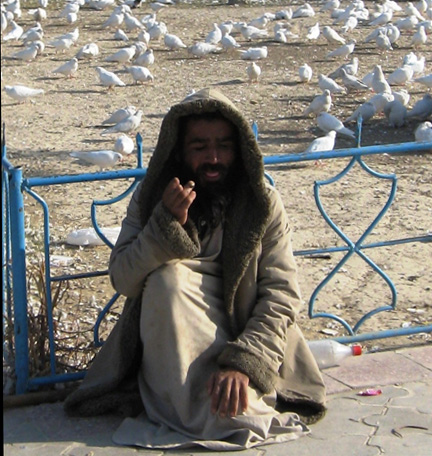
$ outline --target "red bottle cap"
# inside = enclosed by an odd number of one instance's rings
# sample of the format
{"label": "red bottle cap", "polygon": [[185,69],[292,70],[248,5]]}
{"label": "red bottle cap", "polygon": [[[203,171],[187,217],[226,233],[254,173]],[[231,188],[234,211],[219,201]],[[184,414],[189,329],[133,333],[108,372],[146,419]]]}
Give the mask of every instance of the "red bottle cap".
{"label": "red bottle cap", "polygon": [[352,348],[352,352],[353,356],[358,356],[362,354],[362,347],[359,345],[355,345],[350,348]]}

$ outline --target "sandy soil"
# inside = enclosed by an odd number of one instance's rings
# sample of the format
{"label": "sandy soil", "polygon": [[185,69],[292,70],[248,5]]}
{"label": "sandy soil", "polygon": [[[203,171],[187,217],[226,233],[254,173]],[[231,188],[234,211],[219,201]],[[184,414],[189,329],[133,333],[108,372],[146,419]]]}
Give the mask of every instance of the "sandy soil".
{"label": "sandy soil", "polygon": [[[102,11],[81,8],[77,23],[69,24],[59,16],[64,2],[50,2],[47,19],[42,22],[45,44],[78,26],[79,38],[75,46],[61,53],[46,45],[44,53],[29,63],[11,59],[12,54],[22,49],[22,42],[2,42],[2,86],[19,84],[45,89],[45,94],[21,105],[2,93],[1,118],[5,124],[8,157],[14,165],[23,167],[25,177],[98,172],[98,167],[86,166],[68,156],[71,151],[112,149],[117,136],[101,136],[102,121],[118,108],[133,105],[145,111],[139,131],[143,138],[145,164],[151,155],[163,116],[172,104],[182,99],[189,92],[207,86],[217,87],[236,102],[249,119],[258,123],[260,144],[265,155],[301,153],[315,137],[322,136],[314,117],[301,115],[312,99],[321,92],[317,83],[318,73],[328,74],[345,61],[339,59],[326,59],[326,54],[338,46],[329,46],[322,36],[313,42],[305,39],[307,28],[319,21],[321,27],[333,23],[328,12],[318,13],[319,3],[311,2],[317,13],[314,17],[284,21],[296,36],[284,44],[273,40],[273,23],[268,24],[269,38],[247,42],[238,34],[234,35],[242,49],[267,45],[268,58],[259,62],[263,74],[257,84],[249,84],[246,75],[247,62],[240,59],[239,52],[221,52],[201,58],[192,57],[185,49],[169,51],[162,41],[150,41],[156,60],[150,68],[155,82],[136,85],[120,63],[104,62],[105,57],[128,44],[114,39],[114,31],[101,27],[112,12],[112,7]],[[59,185],[35,189],[50,204],[52,253],[72,257],[74,262],[69,268],[53,268],[53,274],[74,273],[106,269],[109,249],[105,247],[78,247],[65,244],[66,236],[73,230],[90,227],[90,205],[93,199],[109,200],[124,191],[131,181],[99,181],[94,183]],[[397,309],[375,315],[362,326],[361,332],[431,323],[431,271],[432,243],[379,248],[366,252],[393,280],[398,291]],[[431,154],[413,153],[409,155],[371,157],[364,161],[375,170],[398,175],[398,190],[393,205],[368,239],[374,241],[423,235],[432,231]],[[295,250],[344,244],[320,217],[313,198],[313,182],[333,177],[347,165],[347,160],[272,166],[269,171],[282,195],[293,226]],[[358,255],[344,265],[340,272],[319,294],[314,311],[334,312],[353,326],[366,312],[391,304],[390,288]],[[357,165],[342,181],[321,190],[324,207],[351,240],[357,240],[385,203],[390,192],[390,181],[373,178]],[[262,14],[300,6],[298,1],[261,6],[238,6],[218,5],[199,7],[183,4],[167,7],[157,14],[158,20],[165,22],[170,33],[176,34],[188,45],[204,40],[212,25],[229,19],[248,22]],[[91,331],[94,320],[113,292],[106,277],[74,281],[57,311],[62,331]],[[379,62],[387,75],[402,64],[403,57],[413,51],[426,58],[425,74],[430,73],[432,57],[430,42],[415,50],[410,44],[412,35],[404,31],[394,51],[379,52],[373,43],[364,43],[364,39],[374,28],[360,25],[348,34],[357,40],[354,56],[359,58],[358,77],[363,77]],[[342,326],[333,320],[308,318],[307,309],[308,296],[342,258],[341,254],[334,253],[324,258],[298,258],[300,280],[306,305],[299,319],[310,338],[347,334]],[[362,145],[385,144],[413,141],[417,121],[409,121],[400,129],[390,127],[385,117],[377,116],[363,127]],[[41,258],[42,213],[39,205],[26,194],[26,221],[30,264],[36,265]],[[96,42],[101,52],[94,60],[81,60],[75,77],[69,78],[53,73],[54,69],[73,57],[82,45]],[[330,112],[343,120],[373,94],[369,92],[334,96]],[[125,213],[127,199],[97,210],[101,227],[118,227]],[[118,74],[127,85],[110,91],[100,85],[95,66],[101,66]],[[411,94],[409,108],[426,93],[424,86],[413,82],[403,87]],[[298,69],[304,63],[311,65],[314,74],[309,84],[299,83]],[[36,5],[28,1],[18,22],[25,30],[35,24],[27,9]],[[369,342],[369,349],[407,342],[407,339]],[[335,148],[355,147],[355,140],[338,136]],[[136,158],[129,156],[115,169],[129,169],[135,166]],[[152,11],[147,3],[132,12],[140,19]],[[117,316],[115,311],[102,326],[104,334]],[[129,44],[137,39],[138,32],[129,32]],[[423,341],[428,335],[409,337],[414,341]],[[374,3],[365,2],[372,12]],[[38,299],[33,297],[32,305],[36,307]],[[334,26],[340,32],[341,23]],[[404,13],[395,13],[397,19]]]}

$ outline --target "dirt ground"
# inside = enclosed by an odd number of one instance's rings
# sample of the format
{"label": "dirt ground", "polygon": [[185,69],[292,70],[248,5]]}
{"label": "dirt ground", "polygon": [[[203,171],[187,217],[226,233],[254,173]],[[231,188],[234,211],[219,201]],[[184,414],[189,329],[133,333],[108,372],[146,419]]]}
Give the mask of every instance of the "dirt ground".
{"label": "dirt ground", "polygon": [[[14,165],[23,167],[25,177],[99,172],[96,166],[85,166],[68,155],[73,151],[112,149],[117,136],[101,136],[102,122],[116,109],[132,105],[144,111],[139,131],[143,138],[144,164],[148,161],[156,141],[161,121],[170,106],[194,90],[209,86],[218,88],[234,101],[250,120],[258,123],[260,146],[266,156],[302,152],[313,139],[322,135],[314,117],[301,115],[313,98],[321,92],[317,83],[319,73],[328,74],[346,61],[339,59],[327,59],[326,54],[338,46],[329,44],[322,36],[313,41],[305,39],[308,27],[318,22],[341,31],[341,24],[334,24],[329,11],[319,12],[321,3],[310,1],[317,14],[313,17],[274,21],[267,25],[268,37],[248,42],[239,33],[233,34],[243,49],[267,45],[269,57],[258,62],[262,72],[258,83],[249,84],[245,73],[249,62],[241,59],[238,51],[220,52],[197,59],[184,49],[169,51],[162,41],[149,41],[156,60],[150,68],[155,82],[136,85],[122,64],[104,61],[105,57],[137,40],[138,32],[128,32],[129,42],[114,40],[114,30],[101,27],[114,8],[97,11],[84,6],[80,9],[77,23],[69,24],[59,14],[64,2],[50,2],[47,10],[48,18],[43,21],[45,51],[30,63],[9,58],[23,47],[21,41],[2,41],[2,90],[1,113],[6,132],[7,156]],[[416,243],[368,250],[367,255],[393,280],[398,292],[396,309],[376,314],[361,327],[360,333],[432,323],[431,269],[432,243]],[[66,244],[66,237],[71,231],[90,227],[90,205],[93,200],[107,200],[121,194],[132,182],[118,180],[35,188],[50,205],[51,254],[72,257],[73,263],[67,267],[53,267],[53,274],[106,270],[109,251],[107,247],[79,247]],[[430,234],[432,230],[432,168],[430,152],[374,156],[364,160],[375,171],[397,175],[398,187],[394,203],[368,238],[371,242]],[[347,159],[273,166],[268,169],[283,197],[293,228],[295,250],[346,244],[321,219],[313,197],[314,182],[328,179],[338,174],[348,163]],[[332,312],[354,327],[363,314],[392,304],[389,285],[363,260],[356,256],[350,259],[318,295],[313,312]],[[354,241],[358,239],[387,201],[391,183],[390,179],[377,179],[356,165],[346,177],[332,185],[321,187],[323,205],[341,229]],[[248,22],[263,15],[289,9],[296,10],[302,2],[284,2],[235,6],[214,3],[203,6],[181,3],[169,6],[157,13],[157,20],[166,23],[169,33],[178,35],[188,46],[205,39],[213,24],[230,20]],[[73,281],[56,311],[62,334],[90,334],[95,318],[113,293],[106,276]],[[363,40],[375,27],[360,23],[348,36],[357,40],[353,55],[359,58],[358,78],[362,78],[380,63],[386,76],[399,66],[410,51],[426,58],[425,74],[431,73],[432,57],[431,36],[425,45],[415,49],[410,45],[412,33],[403,32],[395,50],[383,52]],[[298,257],[299,275],[305,302],[299,321],[309,338],[346,335],[345,329],[334,320],[307,317],[307,304],[313,291],[342,258],[340,252],[317,258]],[[363,127],[361,145],[390,144],[414,141],[414,130],[419,122],[411,120],[399,129],[390,127],[385,117],[377,116]],[[25,195],[28,262],[33,268],[40,262],[42,239],[42,210],[32,197]],[[91,42],[97,43],[101,54],[91,60],[80,60],[76,77],[68,78],[52,72],[76,54],[80,47]],[[371,92],[334,95],[330,113],[344,120],[362,103],[372,96]],[[100,227],[119,227],[126,210],[127,199],[98,209],[98,219]],[[43,89],[46,93],[20,105],[4,93],[3,86],[17,84]],[[109,91],[100,85],[96,70],[97,65],[114,72],[127,84]],[[79,28],[79,38],[74,46],[60,53],[48,45],[55,37]],[[384,348],[393,344],[430,340],[430,334],[366,342],[368,349]],[[281,44],[273,38],[274,23],[285,23],[295,36]],[[425,86],[412,82],[404,86],[411,96],[409,108],[426,93]],[[23,2],[22,16],[16,21],[26,30],[35,24],[27,9],[37,6],[31,2]],[[299,67],[307,62],[314,70],[309,84],[299,83]],[[102,326],[102,334],[106,335],[122,302],[121,298]],[[334,149],[356,147],[354,139],[338,136]],[[115,169],[133,169],[137,160],[132,153]],[[131,11],[140,20],[152,11],[148,3]],[[32,296],[32,307],[38,308],[38,297]],[[372,14],[375,2],[365,1]],[[395,19],[405,16],[403,12],[395,12]]]}

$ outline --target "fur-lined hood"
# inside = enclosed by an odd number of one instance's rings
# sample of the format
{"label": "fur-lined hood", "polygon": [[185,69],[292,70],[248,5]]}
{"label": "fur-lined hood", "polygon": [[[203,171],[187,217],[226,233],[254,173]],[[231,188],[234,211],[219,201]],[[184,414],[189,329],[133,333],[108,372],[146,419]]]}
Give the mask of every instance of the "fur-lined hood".
{"label": "fur-lined hood", "polygon": [[239,133],[241,161],[244,169],[242,187],[244,183],[248,188],[248,192],[256,201],[265,198],[264,183],[264,171],[262,155],[251,127],[243,115],[229,99],[216,89],[206,88],[187,96],[183,101],[173,106],[164,118],[161,127],[157,144],[149,164],[146,176],[140,191],[141,220],[144,226],[147,221],[154,207],[160,198],[164,189],[172,176],[169,168],[175,160],[175,149],[179,135],[179,118],[192,115],[215,112],[219,112],[236,126]]}

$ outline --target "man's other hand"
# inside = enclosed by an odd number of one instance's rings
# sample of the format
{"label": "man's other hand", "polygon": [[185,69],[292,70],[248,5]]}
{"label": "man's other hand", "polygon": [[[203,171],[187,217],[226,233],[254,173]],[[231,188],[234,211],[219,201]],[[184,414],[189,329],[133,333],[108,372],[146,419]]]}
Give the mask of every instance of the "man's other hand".
{"label": "man's other hand", "polygon": [[172,215],[176,217],[180,224],[183,225],[186,223],[188,216],[188,211],[192,203],[196,197],[196,193],[193,189],[195,185],[192,181],[187,182],[183,187],[178,178],[173,178],[164,191],[162,197],[162,201],[164,205]]}

